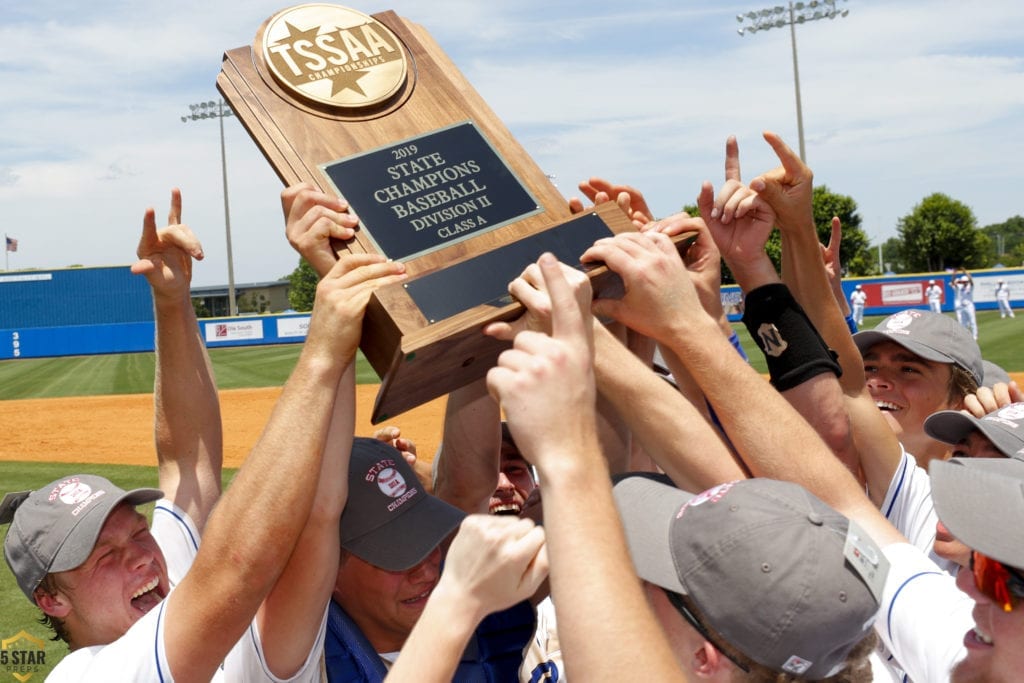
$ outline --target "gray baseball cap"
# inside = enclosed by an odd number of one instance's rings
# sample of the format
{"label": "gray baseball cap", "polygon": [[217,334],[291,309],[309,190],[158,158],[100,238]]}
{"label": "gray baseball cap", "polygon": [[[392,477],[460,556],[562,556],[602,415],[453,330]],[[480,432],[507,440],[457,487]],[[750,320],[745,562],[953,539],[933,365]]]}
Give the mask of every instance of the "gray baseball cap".
{"label": "gray baseball cap", "polygon": [[1008,384],[1013,380],[1003,368],[988,360],[983,360],[983,380],[980,386],[991,388],[997,383],[1004,383]]}
{"label": "gray baseball cap", "polygon": [[[751,479],[722,485],[695,496],[643,476],[623,478],[613,488],[632,557],[640,578],[665,589],[689,597],[713,628],[747,657],[769,668],[811,679],[825,678],[841,670],[851,649],[868,635],[879,605],[867,584],[845,558],[844,546],[849,528],[848,519],[796,484],[765,479]],[[868,552],[882,553],[869,539],[860,539],[871,547]]]}
{"label": "gray baseball cap", "polygon": [[976,430],[982,433],[1005,456],[1024,460],[1024,402],[1017,402],[1003,407],[985,415],[980,419],[959,411],[943,410],[930,415],[924,422],[924,430],[929,436],[940,441],[951,444],[957,444],[972,431]]}
{"label": "gray baseball cap", "polygon": [[983,380],[984,372],[980,349],[969,331],[952,318],[943,314],[913,309],[908,309],[886,317],[873,329],[855,333],[853,338],[862,356],[875,344],[885,341],[893,342],[922,358],[935,362],[955,364],[971,374],[980,386]]}
{"label": "gray baseball cap", "polygon": [[465,513],[425,491],[417,475],[401,454],[393,447],[376,439],[357,437],[354,441],[349,466],[349,489],[347,502],[340,521],[341,544],[344,549],[372,565],[390,571],[404,571],[420,563],[460,525]]}
{"label": "gray baseball cap", "polygon": [[938,517],[954,536],[970,547],[998,561],[1019,569],[1024,569],[1024,462],[1015,458],[956,458],[948,461],[933,460],[929,465],[929,478],[935,507]]}
{"label": "gray baseball cap", "polygon": [[158,489],[144,488],[125,491],[103,477],[81,474],[59,479],[35,491],[8,493],[0,503],[0,524],[11,523],[4,541],[5,558],[24,594],[34,603],[33,593],[48,573],[66,571],[76,568],[87,560],[110,513],[122,502],[135,506],[160,499],[164,493]]}

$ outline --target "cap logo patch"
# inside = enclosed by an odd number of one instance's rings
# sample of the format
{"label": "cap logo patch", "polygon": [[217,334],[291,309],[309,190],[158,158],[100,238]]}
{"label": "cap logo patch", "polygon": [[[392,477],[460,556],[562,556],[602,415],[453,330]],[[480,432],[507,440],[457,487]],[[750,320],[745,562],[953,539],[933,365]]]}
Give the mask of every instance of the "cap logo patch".
{"label": "cap logo patch", "polygon": [[887,332],[899,332],[913,323],[916,318],[920,317],[920,313],[915,311],[902,311],[890,317],[885,323]]}
{"label": "cap logo patch", "polygon": [[48,500],[51,502],[57,499],[68,505],[74,505],[79,503],[88,498],[92,492],[91,487],[75,478],[60,483],[51,493]]}
{"label": "cap logo patch", "polygon": [[378,461],[367,470],[364,481],[371,482],[376,482],[382,493],[391,497],[397,497],[402,495],[407,487],[405,480],[397,470],[395,460],[386,458]]}
{"label": "cap logo patch", "polygon": [[782,665],[782,669],[787,672],[798,675],[802,675],[804,673],[812,666],[813,662],[804,659],[798,656],[793,655]]}
{"label": "cap logo patch", "polygon": [[400,473],[394,468],[387,468],[379,473],[377,480],[377,484],[382,493],[392,498],[396,498],[404,494],[407,489],[406,482]]}
{"label": "cap logo patch", "polygon": [[416,486],[410,486],[397,468],[394,459],[381,459],[368,469],[364,478],[368,482],[375,482],[380,491],[385,495],[394,499],[387,506],[388,512],[393,512],[418,494],[419,490]]}
{"label": "cap logo patch", "polygon": [[[994,416],[988,416],[983,419],[988,419],[991,417],[997,417],[1006,420],[1019,420],[1024,419],[1024,405],[1018,404],[1007,406],[997,411]],[[1016,423],[1012,427],[1017,428]]]}
{"label": "cap logo patch", "polygon": [[676,515],[677,519],[681,517],[687,508],[699,506],[709,502],[713,503],[720,501],[736,482],[730,482],[718,485],[695,496],[685,503]]}

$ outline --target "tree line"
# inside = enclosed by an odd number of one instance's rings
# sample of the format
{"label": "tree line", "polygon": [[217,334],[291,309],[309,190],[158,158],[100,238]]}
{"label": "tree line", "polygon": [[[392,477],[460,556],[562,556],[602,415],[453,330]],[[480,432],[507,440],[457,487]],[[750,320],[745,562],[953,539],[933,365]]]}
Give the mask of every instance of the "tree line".
{"label": "tree line", "polygon": [[[934,193],[921,200],[909,213],[898,220],[896,237],[889,238],[881,246],[881,256],[862,228],[862,221],[852,197],[833,192],[825,184],[814,188],[812,197],[814,217],[820,241],[826,245],[830,237],[832,216],[838,216],[843,224],[840,254],[844,275],[850,277],[879,275],[888,273],[939,272],[962,268],[973,270],[1000,266],[1015,267],[1024,264],[1024,217],[1016,215],[1003,222],[979,228],[972,209],[965,204],[942,193]],[[777,232],[769,241],[769,253],[778,268],[781,250]],[[689,205],[682,209],[697,216],[697,207]],[[723,272],[723,279],[732,282],[727,273]]]}

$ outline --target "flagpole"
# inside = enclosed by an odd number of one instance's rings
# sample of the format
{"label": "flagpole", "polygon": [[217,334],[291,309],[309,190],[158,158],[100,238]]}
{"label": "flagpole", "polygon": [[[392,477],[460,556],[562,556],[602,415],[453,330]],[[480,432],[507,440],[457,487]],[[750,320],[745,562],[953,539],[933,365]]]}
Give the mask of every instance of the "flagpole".
{"label": "flagpole", "polygon": [[6,233],[5,234],[5,272],[9,270],[9,256],[8,241],[7,243],[8,237]]}

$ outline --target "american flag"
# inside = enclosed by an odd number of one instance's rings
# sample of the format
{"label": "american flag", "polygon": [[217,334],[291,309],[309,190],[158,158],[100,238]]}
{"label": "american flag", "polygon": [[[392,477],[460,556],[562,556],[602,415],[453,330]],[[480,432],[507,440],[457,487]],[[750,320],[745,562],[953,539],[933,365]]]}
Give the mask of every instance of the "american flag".
{"label": "american flag", "polygon": [[6,252],[17,252],[18,246],[18,241],[13,238],[5,236],[6,246]]}

